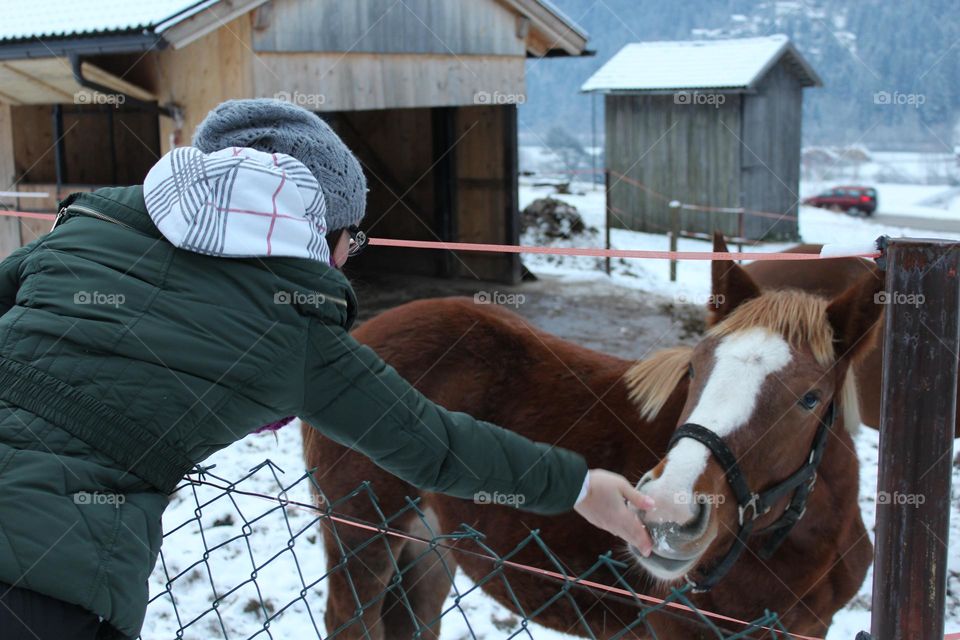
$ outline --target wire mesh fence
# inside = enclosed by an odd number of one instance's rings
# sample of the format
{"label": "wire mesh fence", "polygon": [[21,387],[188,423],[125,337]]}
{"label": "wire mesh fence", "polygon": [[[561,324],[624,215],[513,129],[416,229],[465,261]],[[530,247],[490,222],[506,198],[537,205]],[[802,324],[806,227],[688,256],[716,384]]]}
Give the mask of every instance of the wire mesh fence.
{"label": "wire mesh fence", "polygon": [[[568,575],[566,567],[536,530],[508,552],[499,554],[486,543],[484,534],[465,525],[455,532],[436,533],[416,500],[408,500],[401,510],[388,514],[381,512],[374,489],[366,482],[344,497],[325,496],[308,471],[288,481],[286,473],[268,459],[237,479],[220,478],[213,468],[202,468],[189,475],[173,495],[167,518],[163,549],[150,583],[151,595],[142,640],[166,638],[236,640],[258,638],[377,638],[394,636],[364,613],[382,608],[387,598],[415,630],[412,637],[434,638],[431,629],[442,626],[442,637],[463,639],[566,637],[536,624],[542,613],[553,606],[572,606],[577,623],[560,631],[571,636],[612,638],[659,637],[650,624],[652,614],[684,617],[702,629],[705,638],[792,638],[775,612],[769,612],[744,625],[713,613],[699,611],[688,596],[688,587],[672,589],[662,600],[635,592],[629,577],[629,566],[605,553],[591,567],[579,575]],[[439,567],[452,587],[437,615],[428,620],[417,615],[408,595],[417,566],[423,562]],[[372,597],[362,598],[351,574],[369,545],[384,545],[392,567],[392,578]],[[605,600],[629,605],[632,615],[600,630],[591,626],[573,594],[578,590],[596,590]],[[334,576],[347,584],[354,615],[331,630],[325,624],[326,599]],[[518,571],[532,572],[545,582],[547,596],[536,607],[524,606],[509,582]],[[472,554],[489,562],[489,572],[472,580],[458,574],[447,554]],[[376,522],[364,522],[343,516],[342,507],[351,500],[369,501],[378,517]],[[398,538],[416,539],[421,550],[413,556],[397,556],[390,542]],[[543,559],[538,567],[518,564],[512,559],[532,544]],[[415,516],[430,535],[417,538],[397,526]],[[481,592],[498,580],[507,601],[503,607]],[[342,533],[350,527],[350,545],[344,544]],[[328,543],[324,545],[322,530],[326,530]],[[358,545],[357,531],[364,532]]]}

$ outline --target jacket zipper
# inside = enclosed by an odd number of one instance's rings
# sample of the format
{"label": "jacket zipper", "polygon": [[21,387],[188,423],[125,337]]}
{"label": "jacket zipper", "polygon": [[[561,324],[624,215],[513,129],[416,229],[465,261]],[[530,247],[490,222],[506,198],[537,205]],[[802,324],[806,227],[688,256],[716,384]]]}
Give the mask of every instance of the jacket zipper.
{"label": "jacket zipper", "polygon": [[137,230],[125,223],[100,212],[80,205],[72,204],[67,207],[61,208],[56,217],[53,225],[51,231],[57,227],[71,210],[75,211],[106,221],[113,223],[130,230]]}

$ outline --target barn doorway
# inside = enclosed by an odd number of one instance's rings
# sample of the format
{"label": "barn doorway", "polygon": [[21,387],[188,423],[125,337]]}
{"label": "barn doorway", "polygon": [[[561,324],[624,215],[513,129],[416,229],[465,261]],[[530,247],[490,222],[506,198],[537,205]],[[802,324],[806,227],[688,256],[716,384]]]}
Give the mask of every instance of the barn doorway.
{"label": "barn doorway", "polygon": [[[362,226],[371,236],[388,238],[512,244],[518,242],[516,108],[511,105],[393,109],[323,113],[324,117],[360,159],[368,180],[367,214]],[[520,277],[520,262],[516,255],[473,254],[373,246],[351,265],[353,271],[364,272],[383,271],[517,283]]]}

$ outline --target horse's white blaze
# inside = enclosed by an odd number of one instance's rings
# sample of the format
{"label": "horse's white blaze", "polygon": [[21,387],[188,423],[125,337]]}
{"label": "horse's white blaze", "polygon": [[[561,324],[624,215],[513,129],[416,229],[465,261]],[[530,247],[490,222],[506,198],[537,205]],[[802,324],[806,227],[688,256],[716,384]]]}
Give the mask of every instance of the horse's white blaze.
{"label": "horse's white blaze", "polygon": [[[747,423],[754,411],[762,385],[769,376],[783,369],[791,360],[790,347],[782,337],[763,328],[752,328],[725,337],[716,348],[713,367],[695,407],[686,421],[705,426],[721,437],[728,436]],[[675,522],[683,524],[696,513],[693,497],[693,488],[696,481],[705,470],[711,454],[707,447],[695,440],[684,437],[669,452],[661,476],[643,487],[643,492],[654,497],[658,504],[648,515],[647,519],[656,522]]]}

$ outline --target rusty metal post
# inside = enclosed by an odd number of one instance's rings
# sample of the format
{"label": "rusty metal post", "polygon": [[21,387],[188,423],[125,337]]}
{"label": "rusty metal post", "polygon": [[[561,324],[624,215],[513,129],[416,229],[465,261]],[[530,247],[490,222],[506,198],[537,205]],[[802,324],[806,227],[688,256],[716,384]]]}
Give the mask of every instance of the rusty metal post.
{"label": "rusty metal post", "polygon": [[[745,228],[744,211],[742,207],[738,213],[738,238],[742,240],[745,236]],[[743,244],[742,242],[738,244],[738,250],[741,254],[743,251]],[[742,264],[742,261],[738,261],[738,263]]]}
{"label": "rusty metal post", "polygon": [[908,640],[944,638],[947,548],[950,506],[952,450],[956,406],[960,288],[958,273],[959,243],[938,240],[888,239],[885,251],[886,289],[880,302],[885,303],[883,380],[871,636],[875,640]]}
{"label": "rusty metal post", "polygon": [[[675,200],[671,200],[668,205],[670,216],[670,239],[669,250],[675,253],[678,249],[678,241],[680,233],[680,219],[681,203]],[[671,258],[669,267],[670,281],[672,282],[676,281],[677,275],[677,260]]]}
{"label": "rusty metal post", "polygon": [[[604,169],[605,185],[605,249],[610,249],[610,222],[611,218],[610,187],[610,173],[609,169]],[[611,275],[611,259],[608,255],[605,259],[605,270],[607,275]]]}

